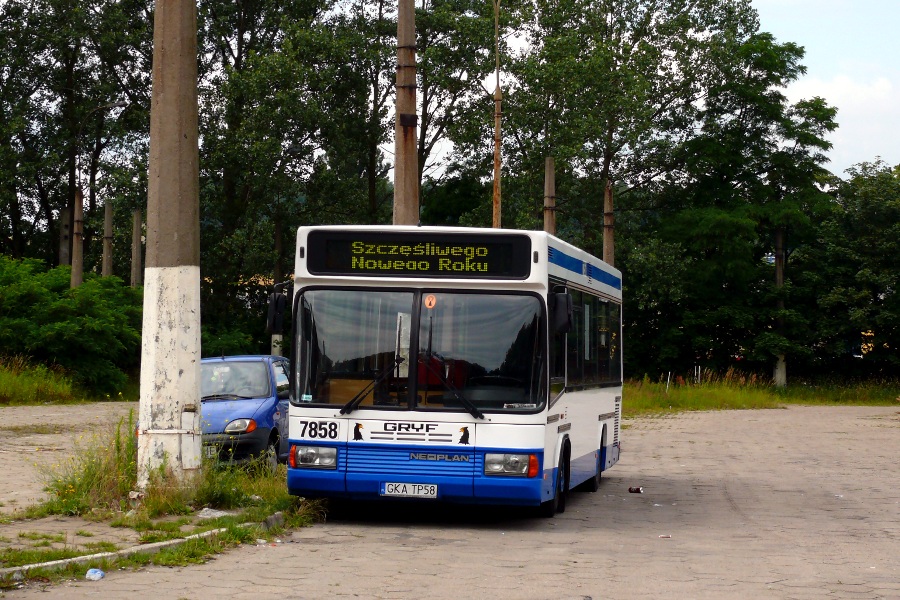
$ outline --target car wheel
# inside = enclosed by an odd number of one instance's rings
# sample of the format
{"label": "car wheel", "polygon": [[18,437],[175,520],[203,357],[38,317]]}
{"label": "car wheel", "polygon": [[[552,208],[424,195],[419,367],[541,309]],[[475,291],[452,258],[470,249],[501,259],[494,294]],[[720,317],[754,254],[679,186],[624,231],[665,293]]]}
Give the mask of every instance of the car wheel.
{"label": "car wheel", "polygon": [[276,471],[278,464],[278,439],[275,438],[270,439],[264,455],[265,465],[268,472],[273,473]]}

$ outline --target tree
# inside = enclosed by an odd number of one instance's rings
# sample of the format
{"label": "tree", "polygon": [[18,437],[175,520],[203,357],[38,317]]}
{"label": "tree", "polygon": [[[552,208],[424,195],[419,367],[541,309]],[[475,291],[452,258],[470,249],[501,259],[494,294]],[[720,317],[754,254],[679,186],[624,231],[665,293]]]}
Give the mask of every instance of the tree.
{"label": "tree", "polygon": [[[608,183],[626,191],[643,187],[659,179],[666,179],[672,170],[672,150],[694,135],[694,123],[701,102],[712,83],[720,79],[729,57],[720,50],[732,39],[743,39],[756,25],[755,14],[748,1],[698,0],[672,0],[649,2],[641,0],[564,1],[551,3],[536,1],[532,6],[532,16],[526,33],[528,45],[511,69],[518,82],[507,98],[515,133],[507,142],[514,170],[541,174],[544,157],[554,156],[558,165],[569,164],[572,173],[590,182],[590,196],[569,199],[571,205],[560,212],[560,222],[567,218],[575,202],[587,203],[594,218],[579,223],[587,247],[599,254],[599,238],[595,216],[602,212],[602,194]],[[558,188],[565,194],[566,181],[557,177]],[[537,188],[531,195],[540,198]]]}
{"label": "tree", "polygon": [[835,181],[832,191],[833,200],[817,219],[817,243],[798,252],[795,261],[802,275],[796,285],[802,290],[810,316],[810,336],[814,353],[805,366],[810,374],[840,374],[852,376],[894,376],[900,363],[900,273],[896,260],[900,230],[900,167],[891,168],[881,161],[858,164],[847,172],[851,175],[847,181]]}
{"label": "tree", "polygon": [[[791,105],[781,91],[804,72],[802,48],[790,43],[780,44],[768,33],[755,33],[729,49],[732,59],[725,79],[710,88],[698,120],[700,134],[683,144],[683,181],[670,197],[683,205],[673,223],[680,223],[680,230],[667,232],[670,239],[714,221],[717,239],[704,242],[696,249],[706,256],[697,266],[704,274],[716,274],[700,291],[708,317],[699,313],[695,326],[710,340],[730,339],[731,348],[721,350],[764,364],[776,360],[776,380],[784,385],[784,355],[805,355],[806,343],[790,331],[804,326],[802,314],[791,309],[789,300],[790,284],[785,288],[785,264],[791,250],[809,242],[813,233],[810,217],[827,197],[817,185],[826,172],[824,151],[831,146],[823,137],[835,128],[835,110],[818,97]],[[771,257],[775,273],[765,259]],[[768,310],[753,308],[768,305]],[[726,337],[722,330],[732,330]]]}

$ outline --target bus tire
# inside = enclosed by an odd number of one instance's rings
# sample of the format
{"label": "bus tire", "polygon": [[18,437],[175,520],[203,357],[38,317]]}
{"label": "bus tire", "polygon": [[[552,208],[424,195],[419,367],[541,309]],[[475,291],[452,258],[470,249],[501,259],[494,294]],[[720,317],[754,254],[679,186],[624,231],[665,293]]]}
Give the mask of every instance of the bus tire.
{"label": "bus tire", "polygon": [[595,475],[590,479],[585,482],[585,490],[592,493],[599,491],[602,471],[601,472],[600,468],[598,464],[598,469]]}
{"label": "bus tire", "polygon": [[561,453],[557,473],[554,495],[552,499],[541,504],[540,507],[540,516],[547,518],[553,518],[555,514],[565,512],[567,496],[569,489],[569,480],[570,474],[567,447],[566,445]]}

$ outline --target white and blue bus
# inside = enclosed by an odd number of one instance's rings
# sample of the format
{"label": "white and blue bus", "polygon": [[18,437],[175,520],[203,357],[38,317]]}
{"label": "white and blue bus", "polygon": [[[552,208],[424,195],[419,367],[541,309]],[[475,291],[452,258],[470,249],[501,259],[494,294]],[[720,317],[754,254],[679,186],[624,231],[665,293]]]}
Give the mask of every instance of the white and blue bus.
{"label": "white and blue bus", "polygon": [[295,495],[352,499],[402,498],[537,507],[546,517],[562,511],[570,487],[596,491],[603,471],[618,462],[622,388],[621,273],[604,262],[548,234],[534,231],[404,226],[323,226],[298,229],[293,303],[292,396],[289,412],[288,490]]}

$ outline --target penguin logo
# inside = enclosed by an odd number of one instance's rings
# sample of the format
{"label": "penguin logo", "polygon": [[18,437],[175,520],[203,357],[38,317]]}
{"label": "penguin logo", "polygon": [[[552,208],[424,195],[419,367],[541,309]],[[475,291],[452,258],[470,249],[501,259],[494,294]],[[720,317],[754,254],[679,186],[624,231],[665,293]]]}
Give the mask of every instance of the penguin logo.
{"label": "penguin logo", "polygon": [[354,438],[353,436],[354,441],[360,441],[364,440],[361,430],[364,427],[359,423],[357,423],[354,428]]}
{"label": "penguin logo", "polygon": [[462,434],[458,443],[465,445],[469,445],[469,432],[467,427],[463,427],[459,430]]}

